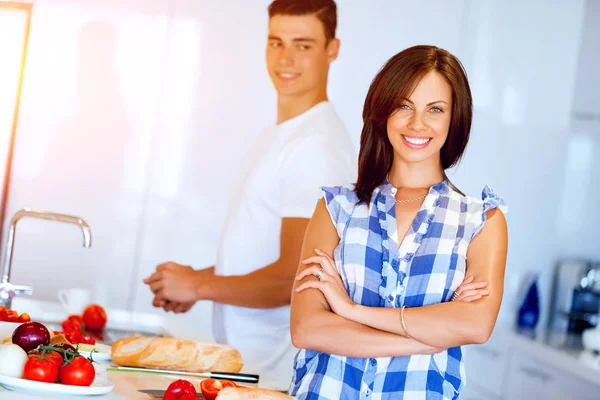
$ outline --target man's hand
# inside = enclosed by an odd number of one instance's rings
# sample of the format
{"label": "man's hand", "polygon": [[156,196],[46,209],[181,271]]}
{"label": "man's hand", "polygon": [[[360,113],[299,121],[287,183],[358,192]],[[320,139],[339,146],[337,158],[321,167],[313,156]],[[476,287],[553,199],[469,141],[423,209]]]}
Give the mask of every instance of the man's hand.
{"label": "man's hand", "polygon": [[195,302],[191,302],[183,303],[173,302],[162,300],[158,300],[155,298],[152,304],[156,307],[161,307],[167,312],[171,311],[175,313],[184,313],[189,311],[195,304]]}
{"label": "man's hand", "polygon": [[167,262],[157,266],[156,271],[149,278],[144,279],[144,283],[148,284],[155,295],[153,302],[154,307],[161,307],[168,311],[172,311],[178,313],[189,311],[198,299],[198,285],[203,275],[213,274],[213,267],[198,271],[190,267],[171,262]]}

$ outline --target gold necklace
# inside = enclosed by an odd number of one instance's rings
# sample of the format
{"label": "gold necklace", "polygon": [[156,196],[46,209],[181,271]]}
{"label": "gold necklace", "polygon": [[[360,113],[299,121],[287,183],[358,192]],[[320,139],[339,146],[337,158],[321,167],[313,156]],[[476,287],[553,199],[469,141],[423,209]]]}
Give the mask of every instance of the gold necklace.
{"label": "gold necklace", "polygon": [[396,203],[407,203],[415,201],[426,197],[428,195],[426,194],[423,195],[409,199],[403,200],[395,200]]}

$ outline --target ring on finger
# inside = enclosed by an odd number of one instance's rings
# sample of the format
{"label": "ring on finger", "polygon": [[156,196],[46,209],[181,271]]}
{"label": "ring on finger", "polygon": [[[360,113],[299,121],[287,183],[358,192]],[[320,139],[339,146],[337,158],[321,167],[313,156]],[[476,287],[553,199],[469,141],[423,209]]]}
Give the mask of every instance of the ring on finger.
{"label": "ring on finger", "polygon": [[321,278],[323,274],[324,270],[324,269],[325,268],[321,267],[318,272],[316,276],[319,281],[321,281]]}
{"label": "ring on finger", "polygon": [[456,300],[460,297],[460,293],[458,292],[454,292],[454,293],[451,298],[451,301],[455,301]]}

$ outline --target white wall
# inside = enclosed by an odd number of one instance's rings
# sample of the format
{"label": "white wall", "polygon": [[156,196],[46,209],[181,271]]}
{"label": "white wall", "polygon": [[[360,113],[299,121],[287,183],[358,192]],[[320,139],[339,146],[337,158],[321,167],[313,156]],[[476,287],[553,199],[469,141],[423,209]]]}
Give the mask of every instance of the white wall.
{"label": "white wall", "polygon": [[163,79],[167,29],[167,3],[163,1],[109,1],[85,2],[73,1],[37,1],[34,9],[13,168],[13,178],[7,216],[23,206],[80,215],[92,226],[92,249],[81,247],[81,233],[71,226],[32,220],[21,220],[17,230],[14,258],[13,281],[34,285],[38,297],[54,298],[57,287],[81,286],[95,288],[99,300],[111,305],[125,305],[129,301],[137,254],[136,249],[145,199],[148,158],[153,135],[157,128],[160,93],[159,81]]}
{"label": "white wall", "polygon": [[10,145],[17,102],[17,96],[19,85],[26,34],[28,11],[22,8],[17,9],[0,3],[0,52],[2,59],[0,63],[0,182],[0,199],[4,193],[4,183],[2,178],[5,177]]}
{"label": "white wall", "polygon": [[[92,225],[93,248],[84,250],[76,228],[29,220],[20,222],[15,249],[13,282],[34,284],[37,298],[54,298],[58,287],[83,286],[94,288],[98,300],[109,306],[151,311],[150,292],[139,282],[160,262],[171,260],[200,267],[213,264],[228,195],[246,144],[275,116],[275,96],[267,76],[264,63],[268,0],[249,2],[245,0],[210,1],[206,0],[38,0],[35,5],[8,215],[25,206],[80,215]],[[557,223],[561,210],[569,210],[560,195],[576,169],[565,168],[563,151],[574,136],[570,129],[584,1],[487,1],[418,2],[339,0],[339,35],[342,40],[341,53],[331,72],[330,95],[358,147],[363,99],[372,78],[385,61],[402,48],[421,43],[435,44],[454,52],[465,63],[475,97],[476,113],[472,138],[466,157],[451,178],[468,193],[476,196],[487,182],[494,187],[509,203],[510,248],[504,318],[512,321],[517,287],[530,270],[544,271],[544,298],[548,294],[550,272],[557,257],[568,253],[560,235],[565,226]],[[197,337],[210,337],[210,304],[202,303],[188,315],[170,318],[194,330]],[[595,224],[581,215],[575,237],[593,237]],[[568,254],[592,249],[577,246],[581,241],[572,239]]]}
{"label": "white wall", "polygon": [[[565,245],[561,233],[574,221],[557,223],[562,209],[569,210],[570,204],[560,204],[565,182],[577,178],[577,174],[565,167],[565,152],[572,135],[570,126],[585,1],[562,2],[537,0],[519,1],[488,1],[471,1],[464,22],[464,63],[469,76],[474,98],[475,114],[471,140],[465,158],[452,176],[458,186],[473,195],[479,194],[484,185],[488,184],[504,197],[509,207],[509,253],[507,263],[505,297],[501,318],[513,324],[523,285],[533,272],[541,273],[541,298],[545,312],[549,307],[552,274],[557,258],[565,256]],[[587,222],[573,237],[576,242],[593,232],[593,225]],[[576,255],[584,249],[580,246],[572,249]]]}

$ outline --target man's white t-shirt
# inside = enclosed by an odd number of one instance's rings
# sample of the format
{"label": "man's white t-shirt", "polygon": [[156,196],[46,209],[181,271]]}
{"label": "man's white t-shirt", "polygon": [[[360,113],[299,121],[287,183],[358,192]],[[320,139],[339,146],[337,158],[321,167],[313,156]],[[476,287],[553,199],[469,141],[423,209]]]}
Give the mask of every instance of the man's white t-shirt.
{"label": "man's white t-shirt", "polygon": [[[242,172],[246,176],[242,184],[235,188],[220,244],[215,272],[218,275],[244,275],[264,267],[278,260],[280,255],[280,238],[282,218],[311,218],[318,201],[322,196],[321,186],[342,185],[356,181],[357,158],[347,130],[330,102],[321,102],[300,115],[281,124],[268,127],[260,134]],[[261,386],[284,390],[289,387],[293,370],[293,361],[296,351],[291,344],[290,331],[290,306],[268,309],[254,309],[215,303],[213,318],[214,334],[217,342],[230,344],[240,351],[245,364],[244,371],[261,374]]]}

